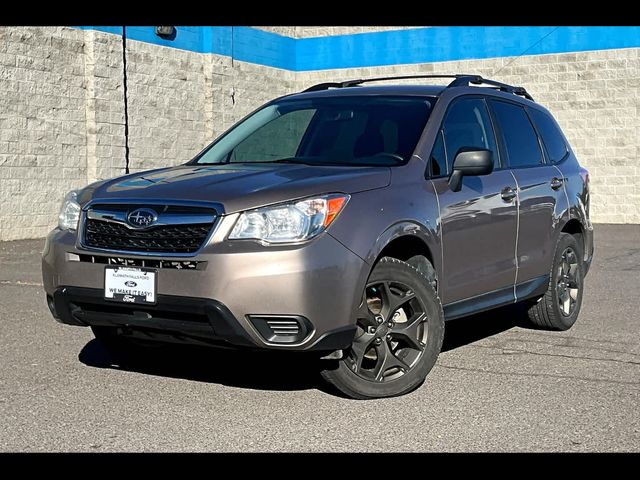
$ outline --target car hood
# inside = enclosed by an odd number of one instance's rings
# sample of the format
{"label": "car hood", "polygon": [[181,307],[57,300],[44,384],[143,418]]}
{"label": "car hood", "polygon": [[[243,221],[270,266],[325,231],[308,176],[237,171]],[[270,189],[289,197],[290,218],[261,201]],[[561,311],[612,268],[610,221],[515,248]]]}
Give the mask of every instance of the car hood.
{"label": "car hood", "polygon": [[389,186],[391,174],[389,167],[346,167],[264,163],[257,164],[185,165],[137,173],[90,185],[82,193],[80,200],[83,205],[90,200],[108,199],[145,200],[185,200],[214,202],[222,204],[227,214],[234,212],[317,194],[340,192],[350,194]]}

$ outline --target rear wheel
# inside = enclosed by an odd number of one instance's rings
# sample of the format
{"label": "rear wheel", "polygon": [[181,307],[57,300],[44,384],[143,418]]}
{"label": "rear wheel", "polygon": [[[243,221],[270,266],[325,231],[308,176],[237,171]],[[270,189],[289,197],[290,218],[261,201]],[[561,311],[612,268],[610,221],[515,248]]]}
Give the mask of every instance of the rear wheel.
{"label": "rear wheel", "polygon": [[551,330],[566,330],[572,327],[577,319],[581,306],[583,291],[583,272],[582,253],[575,238],[571,234],[562,233],[558,242],[550,275],[550,281],[547,291],[542,298],[530,307],[528,311],[529,319],[538,327]]}
{"label": "rear wheel", "polygon": [[428,278],[411,265],[393,258],[385,257],[374,267],[366,286],[356,320],[357,330],[352,346],[343,352],[343,358],[321,373],[325,380],[346,395],[353,398],[364,399],[396,396],[410,392],[420,385],[434,365],[441,348],[444,335],[444,318],[440,301]]}

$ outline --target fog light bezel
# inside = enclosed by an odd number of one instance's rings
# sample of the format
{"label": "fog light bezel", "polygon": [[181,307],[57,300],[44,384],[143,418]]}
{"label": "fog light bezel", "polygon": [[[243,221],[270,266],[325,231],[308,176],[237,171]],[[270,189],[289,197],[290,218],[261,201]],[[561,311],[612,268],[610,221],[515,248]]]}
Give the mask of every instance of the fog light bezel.
{"label": "fog light bezel", "polygon": [[[284,346],[297,346],[303,344],[311,337],[314,332],[313,324],[305,317],[300,315],[292,315],[252,314],[246,316],[254,329],[266,344]],[[273,327],[268,323],[271,321],[279,321],[296,322],[298,329],[295,335],[289,335],[275,334]]]}

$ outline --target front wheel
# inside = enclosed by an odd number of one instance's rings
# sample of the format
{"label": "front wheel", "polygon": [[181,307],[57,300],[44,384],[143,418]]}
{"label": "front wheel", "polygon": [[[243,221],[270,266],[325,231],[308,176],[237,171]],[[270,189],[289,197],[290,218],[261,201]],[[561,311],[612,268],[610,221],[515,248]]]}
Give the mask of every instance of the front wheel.
{"label": "front wheel", "polygon": [[444,317],[440,301],[428,278],[408,263],[385,256],[375,266],[368,280],[356,319],[357,331],[351,347],[343,352],[343,358],[322,372],[323,379],[351,398],[366,399],[396,396],[410,392],[420,385],[434,365],[442,345],[444,334]]}

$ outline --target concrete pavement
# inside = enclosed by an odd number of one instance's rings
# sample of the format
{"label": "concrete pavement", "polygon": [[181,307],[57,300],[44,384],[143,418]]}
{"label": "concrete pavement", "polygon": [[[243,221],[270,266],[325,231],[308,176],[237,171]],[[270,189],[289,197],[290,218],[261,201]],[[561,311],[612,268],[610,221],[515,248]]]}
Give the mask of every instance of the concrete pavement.
{"label": "concrete pavement", "polygon": [[152,351],[131,370],[112,367],[109,356],[94,339],[89,329],[60,325],[48,314],[40,277],[41,240],[0,243],[0,451],[338,451],[355,452],[404,451],[640,451],[640,278],[640,225],[596,225],[596,257],[587,280],[581,315],[576,325],[568,332],[548,332],[526,328],[511,312],[490,313],[448,323],[443,353],[423,386],[405,397],[364,402],[348,400],[326,393],[312,365],[279,356],[231,353],[179,347],[158,353]]}

